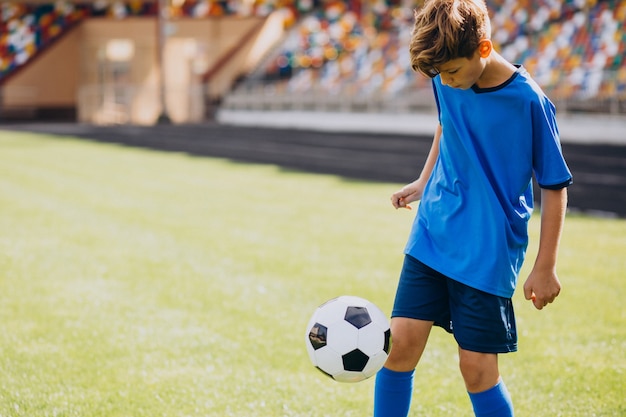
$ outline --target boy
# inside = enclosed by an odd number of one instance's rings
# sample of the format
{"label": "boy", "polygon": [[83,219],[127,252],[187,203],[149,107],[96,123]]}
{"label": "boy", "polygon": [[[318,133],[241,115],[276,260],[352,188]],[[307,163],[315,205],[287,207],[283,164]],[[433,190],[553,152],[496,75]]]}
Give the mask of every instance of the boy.
{"label": "boy", "polygon": [[524,285],[524,295],[540,310],[559,295],[560,285],[556,272],[556,258],[567,201],[566,187],[572,183],[572,176],[562,156],[553,105],[522,66],[514,66],[492,49],[488,12],[483,0],[428,0],[416,13],[410,48],[412,69],[432,78],[439,119],[431,149],[419,178],[393,194],[390,199],[395,208],[406,207],[410,202],[421,200],[406,248],[391,320],[393,347],[384,368],[376,376],[374,417],[408,416],[411,398],[414,370],[423,352],[432,326],[436,325],[453,334],[458,344],[460,369],[476,416],[513,417],[511,398],[498,371],[498,354],[517,351],[516,324],[511,300],[527,246],[527,225],[533,205],[531,176],[533,172],[541,189],[542,205],[539,251],[532,271]]}

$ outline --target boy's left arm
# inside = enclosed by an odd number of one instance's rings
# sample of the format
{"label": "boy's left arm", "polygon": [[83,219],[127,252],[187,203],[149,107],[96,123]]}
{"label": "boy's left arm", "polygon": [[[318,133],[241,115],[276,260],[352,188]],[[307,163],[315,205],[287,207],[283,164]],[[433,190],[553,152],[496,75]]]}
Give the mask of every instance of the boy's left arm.
{"label": "boy's left arm", "polygon": [[540,310],[548,304],[553,302],[559,294],[561,287],[556,271],[556,264],[559,245],[567,204],[567,187],[559,190],[542,189],[541,219],[539,249],[534,266],[523,287],[525,298],[532,301],[535,307]]}

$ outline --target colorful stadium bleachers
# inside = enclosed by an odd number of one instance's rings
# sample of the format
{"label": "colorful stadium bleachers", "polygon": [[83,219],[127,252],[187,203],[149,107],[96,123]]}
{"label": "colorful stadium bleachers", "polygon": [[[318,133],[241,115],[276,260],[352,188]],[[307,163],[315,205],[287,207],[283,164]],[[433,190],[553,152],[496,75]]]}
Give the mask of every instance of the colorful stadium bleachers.
{"label": "colorful stadium bleachers", "polygon": [[65,1],[31,4],[20,1],[6,1],[0,3],[0,80],[24,64],[45,48],[86,17],[100,17],[123,18],[129,16],[152,16],[156,14],[156,3],[137,0],[131,0],[127,2],[106,2],[78,3]]}
{"label": "colorful stadium bleachers", "polygon": [[[547,91],[556,98],[589,98],[625,94],[626,87],[626,29],[626,0],[595,1],[590,0],[556,1],[532,1],[494,0],[488,2],[492,13],[493,38],[496,45],[507,59],[524,65]],[[298,29],[292,32],[281,53],[267,69],[267,74],[285,78],[288,91],[304,91],[315,85],[332,94],[341,90],[340,86],[350,86],[366,94],[374,90],[382,94],[397,94],[403,91],[424,87],[425,80],[410,71],[406,47],[412,26],[412,13],[410,9],[391,5],[385,14],[392,18],[383,31],[365,23],[378,18],[356,18],[353,11],[345,9],[341,15],[331,7],[323,8],[303,18]]]}
{"label": "colorful stadium bleachers", "polygon": [[523,63],[534,76],[541,85],[557,97],[567,97],[575,95],[581,98],[601,97],[617,93],[621,83],[623,89],[624,84],[626,34],[624,25],[626,21],[626,1],[598,1],[584,0],[560,2],[539,1],[530,3],[506,0],[497,2],[494,18],[494,40],[501,46],[504,56],[510,60]]}
{"label": "colorful stadium bleachers", "polygon": [[[409,69],[407,46],[413,21],[413,8],[398,0],[353,1],[321,0],[258,0],[250,2],[218,0],[185,0],[175,2],[169,11],[171,18],[187,17],[204,18],[227,15],[254,15],[263,16],[280,9],[290,34],[276,56],[261,71],[265,80],[280,83],[286,91],[299,92],[306,91],[314,85],[331,95],[351,90],[353,94],[375,94],[399,95],[427,86],[427,81]],[[626,95],[626,0],[521,0],[487,0],[492,13],[493,41],[509,61],[523,64],[546,90],[555,98],[600,98]],[[123,18],[127,16],[154,16],[157,12],[157,2],[139,0],[81,3],[62,1],[46,4],[32,4],[14,1],[0,2],[0,80],[24,64],[69,29],[86,17]]]}

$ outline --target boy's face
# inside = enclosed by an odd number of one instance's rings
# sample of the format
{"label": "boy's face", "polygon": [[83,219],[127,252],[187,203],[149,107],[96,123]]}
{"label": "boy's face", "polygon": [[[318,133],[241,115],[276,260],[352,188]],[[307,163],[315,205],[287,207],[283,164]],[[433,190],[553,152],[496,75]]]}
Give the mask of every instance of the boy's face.
{"label": "boy's face", "polygon": [[478,51],[470,58],[459,58],[451,60],[443,64],[438,68],[442,83],[453,88],[464,89],[469,89],[478,81],[482,74],[485,67],[485,63]]}

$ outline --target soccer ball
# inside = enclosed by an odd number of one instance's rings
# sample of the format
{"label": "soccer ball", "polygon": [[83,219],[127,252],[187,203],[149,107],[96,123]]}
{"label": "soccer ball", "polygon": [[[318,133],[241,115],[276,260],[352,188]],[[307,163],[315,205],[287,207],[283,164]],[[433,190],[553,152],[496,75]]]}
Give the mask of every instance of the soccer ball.
{"label": "soccer ball", "polygon": [[307,326],[305,338],[307,351],[314,366],[322,372],[337,381],[344,382],[359,382],[372,376],[382,368],[389,354],[391,347],[391,333],[388,320],[379,308],[368,300],[354,296],[342,296],[330,300],[318,307],[313,314]]}

